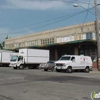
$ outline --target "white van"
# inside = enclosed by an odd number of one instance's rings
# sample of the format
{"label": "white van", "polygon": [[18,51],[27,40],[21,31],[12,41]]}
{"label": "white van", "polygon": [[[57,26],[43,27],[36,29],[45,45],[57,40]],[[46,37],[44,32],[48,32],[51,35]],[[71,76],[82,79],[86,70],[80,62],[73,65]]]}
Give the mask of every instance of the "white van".
{"label": "white van", "polygon": [[63,71],[66,71],[70,73],[74,70],[84,70],[86,72],[90,72],[88,71],[92,70],[92,61],[91,57],[87,56],[73,55],[63,55],[59,60],[55,62],[55,67],[57,72],[65,70]]}

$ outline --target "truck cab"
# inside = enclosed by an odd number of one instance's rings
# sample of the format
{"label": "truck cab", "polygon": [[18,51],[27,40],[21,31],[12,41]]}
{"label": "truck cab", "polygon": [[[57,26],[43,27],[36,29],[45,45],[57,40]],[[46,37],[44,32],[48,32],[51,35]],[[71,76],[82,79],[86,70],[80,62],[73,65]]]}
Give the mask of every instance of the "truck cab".
{"label": "truck cab", "polygon": [[9,66],[15,68],[13,69],[21,68],[21,70],[24,66],[23,67],[24,61],[23,56],[15,55],[14,55],[11,57],[10,64]]}

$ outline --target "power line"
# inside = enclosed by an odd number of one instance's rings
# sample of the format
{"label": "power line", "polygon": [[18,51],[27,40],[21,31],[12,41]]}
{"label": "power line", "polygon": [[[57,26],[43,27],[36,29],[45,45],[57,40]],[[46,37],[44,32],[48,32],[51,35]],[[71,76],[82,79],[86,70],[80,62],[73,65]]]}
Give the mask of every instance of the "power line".
{"label": "power line", "polygon": [[[83,22],[84,25],[84,21],[85,22],[88,15],[88,10],[85,17],[85,18]],[[89,1],[87,10],[88,8],[89,10],[89,6],[90,0]]]}
{"label": "power line", "polygon": [[[82,13],[91,9],[94,8],[92,7],[92,8],[86,9],[84,11],[81,12],[78,12],[78,13],[73,13],[73,14],[66,14],[67,15],[61,16],[59,17],[43,21],[37,23],[33,23],[34,24],[26,25],[26,26],[18,27],[18,28],[15,28],[13,30],[17,30],[17,29],[23,28],[23,27],[32,26],[32,25],[38,25],[39,24],[39,25],[47,22],[50,22],[54,20],[58,20],[59,19],[59,22],[60,20],[63,20],[62,18],[67,19],[66,17],[69,17],[75,15],[75,14],[78,15],[79,13]],[[58,22],[58,21],[57,21],[50,23],[50,24],[53,24],[55,23]],[[45,25],[42,25],[41,27],[45,26]],[[4,35],[4,34],[0,34],[0,35]],[[46,24],[46,25],[49,25],[49,24]],[[36,27],[35,29],[38,28]],[[34,29],[33,27],[32,29]],[[0,32],[2,32],[1,30]],[[40,26],[38,27],[39,28]],[[3,32],[5,32],[3,31]],[[7,34],[5,33],[5,34]],[[15,33],[15,32],[14,32]]]}
{"label": "power line", "polygon": [[[51,25],[52,24],[54,24],[64,20],[67,19],[71,18],[80,14],[86,11],[86,10],[79,12],[72,14],[71,14],[68,16],[62,19],[57,20],[53,22],[43,25],[36,27],[30,29],[36,29],[40,28]],[[18,32],[17,32],[14,32],[12,33],[9,34],[18,33]],[[22,31],[18,31],[20,32],[24,32]],[[0,35],[2,35],[1,33]],[[25,29],[25,31],[26,31],[26,30]]]}
{"label": "power line", "polygon": [[[66,14],[62,16],[50,19],[42,21],[35,23],[33,23],[29,25],[25,25],[20,27],[14,28],[14,30],[19,29],[21,28],[30,26],[35,25],[41,24],[51,21],[60,19],[67,16],[73,15],[74,13],[72,14]],[[1,30],[0,32],[2,32]],[[75,14],[76,14],[77,13],[75,13]]]}
{"label": "power line", "polygon": [[[62,2],[75,3],[80,3],[84,4],[82,3],[86,4],[90,4],[91,3],[82,2],[84,1],[75,0],[71,1],[73,0],[44,0],[47,1],[57,1]],[[33,0],[33,1],[37,1],[37,0]],[[39,1],[43,1],[41,0],[39,0]],[[23,25],[22,27],[24,27]],[[16,19],[15,18],[15,20],[16,20]],[[20,28],[20,27],[19,26],[19,28]],[[16,28],[15,27],[15,29],[16,29]]]}
{"label": "power line", "polygon": [[[88,10],[87,11],[87,12],[84,20],[82,24],[81,29],[82,35],[83,33],[83,25],[86,20],[86,19],[88,15]],[[89,9],[89,5],[88,3],[88,8],[87,9]],[[89,1],[90,3],[90,0]]]}
{"label": "power line", "polygon": [[[25,26],[18,27],[13,29],[13,30],[20,29],[20,28],[27,27],[27,26],[38,25],[39,24],[45,23],[54,20],[67,16],[67,15],[65,15],[57,18],[49,19],[50,20],[42,21],[37,23],[33,23],[29,25],[24,25]],[[74,1],[71,1],[71,0],[48,0],[48,1],[60,1],[60,2],[70,2],[73,3],[73,2],[79,2],[79,0],[74,0]],[[0,31],[1,33],[2,31]],[[5,32],[4,30],[3,32]],[[47,0],[46,0],[47,1]]]}

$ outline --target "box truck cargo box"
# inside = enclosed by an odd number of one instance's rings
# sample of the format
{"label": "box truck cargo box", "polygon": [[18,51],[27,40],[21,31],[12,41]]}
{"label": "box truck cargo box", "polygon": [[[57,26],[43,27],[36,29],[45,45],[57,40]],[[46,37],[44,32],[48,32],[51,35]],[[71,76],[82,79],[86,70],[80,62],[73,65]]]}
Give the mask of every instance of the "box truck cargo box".
{"label": "box truck cargo box", "polygon": [[9,66],[11,57],[13,56],[11,55],[17,54],[19,54],[12,51],[4,50],[0,50],[0,66]]}
{"label": "box truck cargo box", "polygon": [[49,50],[35,49],[19,49],[19,55],[17,56],[12,56],[11,61],[9,66],[11,66],[15,69],[20,68],[22,69],[26,67],[31,68],[35,68],[36,67],[41,63],[47,63],[45,62],[49,61]]}

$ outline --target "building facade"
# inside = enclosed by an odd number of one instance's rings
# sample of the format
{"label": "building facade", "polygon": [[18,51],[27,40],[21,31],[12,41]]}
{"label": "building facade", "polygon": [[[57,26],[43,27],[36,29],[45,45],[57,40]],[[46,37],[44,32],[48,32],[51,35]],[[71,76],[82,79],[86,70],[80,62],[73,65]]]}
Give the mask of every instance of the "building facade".
{"label": "building facade", "polygon": [[[16,50],[18,50],[20,48],[34,48],[45,49],[49,49],[50,51],[50,59],[54,60],[58,60],[61,55],[65,54],[69,54],[84,55],[88,55],[92,57],[93,60],[96,56],[97,55],[96,52],[97,45],[96,40],[96,31],[95,22],[88,22],[90,23],[86,23],[78,25],[70,26],[57,29],[41,32],[33,34],[29,34],[27,35],[14,38],[10,38],[5,40],[5,49]],[[99,25],[100,26],[100,22]],[[100,27],[98,28],[100,29]]]}

